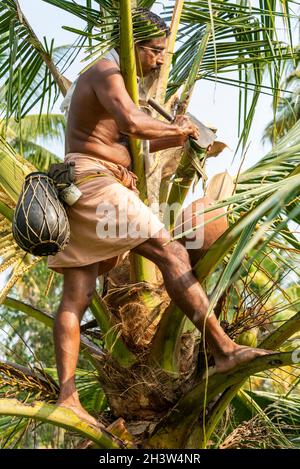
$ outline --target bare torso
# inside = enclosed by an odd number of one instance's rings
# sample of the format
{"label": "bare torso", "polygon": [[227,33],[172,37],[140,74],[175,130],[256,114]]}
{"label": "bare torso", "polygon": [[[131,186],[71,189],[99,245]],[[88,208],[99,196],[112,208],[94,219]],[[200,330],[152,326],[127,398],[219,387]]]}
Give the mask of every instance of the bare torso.
{"label": "bare torso", "polygon": [[66,135],[66,153],[82,153],[98,157],[102,159],[128,167],[131,165],[131,159],[129,151],[125,144],[126,136],[122,135],[119,130],[115,121],[98,100],[92,85],[92,75],[96,70],[92,67],[80,76],[73,94],[68,119]]}

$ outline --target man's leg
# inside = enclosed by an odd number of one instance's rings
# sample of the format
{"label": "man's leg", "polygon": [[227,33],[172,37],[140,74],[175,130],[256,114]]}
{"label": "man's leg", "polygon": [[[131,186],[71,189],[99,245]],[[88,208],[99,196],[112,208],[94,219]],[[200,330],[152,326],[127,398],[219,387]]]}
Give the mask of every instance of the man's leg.
{"label": "man's leg", "polygon": [[84,410],[80,403],[77,391],[75,385],[75,372],[78,358],[80,343],[80,323],[84,313],[88,306],[92,298],[94,292],[98,270],[98,263],[92,265],[75,268],[67,268],[63,270],[64,278],[63,295],[54,323],[54,338],[57,368],[60,386],[60,394],[57,404],[66,407],[70,408],[81,418],[95,425],[98,422]]}
{"label": "man's leg", "polygon": [[187,250],[178,241],[173,241],[165,245],[171,238],[168,230],[162,229],[159,233],[157,237],[149,239],[132,250],[132,251],[145,257],[154,262],[162,272],[166,289],[170,297],[174,302],[189,318],[202,333],[204,324],[206,324],[205,331],[207,342],[215,360],[217,370],[221,372],[225,372],[231,369],[240,363],[248,361],[258,356],[265,355],[267,351],[259,349],[255,349],[237,345],[229,338],[221,327],[215,315],[211,314],[207,319],[205,323],[205,319],[209,304],[208,298],[192,271]]}

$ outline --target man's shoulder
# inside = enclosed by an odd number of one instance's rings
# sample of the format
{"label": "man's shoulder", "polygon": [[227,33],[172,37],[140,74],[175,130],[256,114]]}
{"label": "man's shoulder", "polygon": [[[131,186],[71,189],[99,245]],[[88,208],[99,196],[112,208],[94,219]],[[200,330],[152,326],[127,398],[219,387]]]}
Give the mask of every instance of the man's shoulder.
{"label": "man's shoulder", "polygon": [[114,69],[120,71],[120,68],[118,64],[110,59],[105,57],[104,57],[100,59],[90,68],[93,70],[97,72],[102,72],[110,69]]}
{"label": "man's shoulder", "polygon": [[82,75],[82,79],[83,83],[93,87],[99,88],[99,85],[105,86],[106,83],[108,87],[109,86],[119,86],[120,78],[122,76],[118,65],[109,60],[101,58],[87,70],[87,72]]}

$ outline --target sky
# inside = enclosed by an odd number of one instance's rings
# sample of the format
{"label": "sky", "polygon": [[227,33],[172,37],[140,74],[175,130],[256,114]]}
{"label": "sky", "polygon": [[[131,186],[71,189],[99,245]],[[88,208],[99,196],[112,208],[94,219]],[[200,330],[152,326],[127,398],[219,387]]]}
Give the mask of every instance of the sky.
{"label": "sky", "polygon": [[[238,141],[238,88],[201,80],[196,85],[188,111],[195,115],[201,121],[213,124],[217,129],[217,139],[226,143],[229,148],[225,150],[218,157],[208,160],[207,171],[209,177],[217,173],[227,170],[232,176],[236,174],[240,165],[240,155],[233,160],[234,150]],[[71,44],[75,35],[62,29],[62,25],[68,25],[79,29],[82,24],[80,20],[40,0],[19,0],[22,9],[37,35],[41,40],[44,35],[48,38],[55,37],[55,45]],[[261,142],[264,127],[272,119],[271,104],[271,96],[262,95],[257,106],[253,127],[249,139],[250,145],[248,149],[243,168],[251,166],[267,152],[268,146],[263,146]],[[78,63],[70,68],[66,75],[72,82],[85,65]],[[160,1],[153,11],[160,14],[164,5]],[[55,107],[54,112],[59,112],[59,102]],[[62,153],[63,149],[59,147],[58,151]],[[83,4],[85,0],[80,0]]]}

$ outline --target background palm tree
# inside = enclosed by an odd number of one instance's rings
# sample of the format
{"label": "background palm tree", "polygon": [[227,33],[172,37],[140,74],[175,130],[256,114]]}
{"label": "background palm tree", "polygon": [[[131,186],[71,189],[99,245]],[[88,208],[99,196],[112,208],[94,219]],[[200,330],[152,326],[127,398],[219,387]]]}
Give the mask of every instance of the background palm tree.
{"label": "background palm tree", "polygon": [[[300,126],[298,121],[266,156],[252,167],[236,177],[234,194],[222,200],[217,196],[212,210],[228,206],[229,228],[199,259],[194,266],[195,273],[210,295],[211,305],[229,335],[240,342],[280,350],[276,355],[262,357],[223,376],[217,374],[208,378],[203,372],[211,362],[201,335],[169,299],[156,269],[144,259],[132,256],[110,273],[108,287],[104,297],[102,285],[98,285],[90,310],[95,319],[82,326],[82,349],[86,371],[78,370],[78,382],[82,400],[104,425],[98,431],[81,421],[70,411],[52,406],[58,392],[56,370],[42,366],[26,367],[4,361],[1,365],[1,425],[4,432],[2,446],[24,445],[28,419],[49,423],[77,433],[98,447],[107,448],[140,446],[169,448],[206,447],[260,447],[266,444],[270,447],[295,447],[299,445],[296,434],[299,425],[298,368],[293,352],[300,327],[298,274],[299,241],[291,227],[291,221],[299,224],[299,199]],[[276,22],[281,21],[290,35],[293,18],[288,2],[261,2],[260,7],[224,1],[183,2],[178,0],[167,7],[166,14],[172,25],[172,34],[168,44],[168,59],[150,93],[160,102],[177,112],[186,112],[196,79],[209,79],[244,87],[240,101],[240,147],[245,148],[258,96],[266,88],[264,77],[268,74],[270,78],[269,88],[277,98],[285,61],[297,58],[298,50],[279,41],[276,35]],[[41,44],[24,17],[16,0],[1,1],[0,37],[1,50],[10,50],[10,56],[1,58],[1,93],[6,96],[5,118],[7,124],[12,115],[20,122],[35,103],[50,108],[59,90],[64,95],[69,85],[55,60],[53,43]],[[13,149],[6,138],[0,137],[0,217],[2,270],[13,269],[0,293],[3,305],[19,315],[34,318],[46,327],[52,327],[53,317],[43,303],[35,304],[16,282],[33,278],[41,260],[21,252],[12,239],[10,222],[24,176],[35,168]],[[137,103],[138,97],[134,64],[133,41],[156,36],[159,32],[144,22],[140,12],[131,10],[133,1],[88,0],[85,6],[65,0],[43,0],[85,20],[86,31],[78,31],[77,45],[87,45],[89,56],[96,60],[109,49],[121,42],[121,62],[127,88]],[[154,170],[149,155],[143,153],[139,142],[131,141],[131,150],[143,201],[159,199],[183,204],[188,189],[195,180],[205,176],[206,152],[197,153],[191,144],[170,157],[177,163],[173,174],[162,173],[166,155],[157,155]],[[39,289],[55,299],[59,296],[60,282],[50,284],[39,271]],[[120,19],[120,33],[111,34],[112,24]],[[141,0],[136,5],[150,7],[156,2]],[[66,64],[73,60],[73,48],[68,48]],[[145,177],[145,167],[152,167],[152,178]],[[236,82],[225,74],[236,71]],[[261,442],[261,431],[269,437]],[[6,296],[14,286],[13,297]],[[275,387],[279,378],[282,387]],[[162,191],[157,181],[165,185]]]}
{"label": "background palm tree", "polygon": [[7,124],[4,118],[0,125],[0,131],[5,137],[7,142],[20,154],[40,171],[46,171],[50,164],[62,161],[62,155],[57,155],[46,148],[45,144],[49,147],[52,142],[64,143],[65,121],[64,115],[58,114],[53,114],[37,115],[31,114],[23,117],[19,123],[14,118],[10,118]]}
{"label": "background palm tree", "polygon": [[274,119],[267,125],[264,135],[264,140],[268,140],[272,142],[276,142],[280,138],[287,133],[290,128],[298,121],[300,116],[299,81],[300,75],[299,66],[299,62],[288,61],[286,67],[286,75],[283,80],[282,87],[283,91],[278,100],[276,108],[276,115],[274,115]]}

